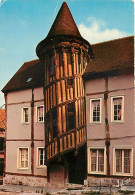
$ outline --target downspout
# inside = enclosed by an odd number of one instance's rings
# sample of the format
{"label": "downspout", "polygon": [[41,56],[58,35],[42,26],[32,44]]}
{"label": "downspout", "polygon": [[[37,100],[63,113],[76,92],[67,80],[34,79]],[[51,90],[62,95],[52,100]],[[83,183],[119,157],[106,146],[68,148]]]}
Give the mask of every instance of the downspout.
{"label": "downspout", "polygon": [[105,81],[105,87],[104,100],[105,116],[105,142],[106,148],[107,164],[107,176],[110,176],[110,161],[109,163],[110,157],[110,147],[109,149],[110,145],[110,134],[109,130],[108,115],[108,76],[106,76],[104,77]]}
{"label": "downspout", "polygon": [[32,87],[32,93],[31,108],[31,170],[33,176],[34,174],[34,95],[33,91],[34,91]]}

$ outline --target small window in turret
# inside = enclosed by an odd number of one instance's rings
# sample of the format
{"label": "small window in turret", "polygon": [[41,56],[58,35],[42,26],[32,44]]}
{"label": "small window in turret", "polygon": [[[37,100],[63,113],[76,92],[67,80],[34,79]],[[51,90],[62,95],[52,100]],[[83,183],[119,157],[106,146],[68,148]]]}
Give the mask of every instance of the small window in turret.
{"label": "small window in turret", "polygon": [[50,77],[53,77],[55,74],[55,66],[54,57],[51,57],[50,62],[50,67],[49,71]]}
{"label": "small window in turret", "polygon": [[67,112],[67,131],[68,131],[75,128],[75,110],[74,103],[70,103],[69,105],[68,103]]}
{"label": "small window in turret", "polygon": [[56,137],[58,133],[57,132],[57,110],[55,109],[52,113],[52,124],[53,138],[55,138]]}
{"label": "small window in turret", "polygon": [[67,79],[67,87],[69,88],[73,87],[73,78],[69,78],[71,79]]}

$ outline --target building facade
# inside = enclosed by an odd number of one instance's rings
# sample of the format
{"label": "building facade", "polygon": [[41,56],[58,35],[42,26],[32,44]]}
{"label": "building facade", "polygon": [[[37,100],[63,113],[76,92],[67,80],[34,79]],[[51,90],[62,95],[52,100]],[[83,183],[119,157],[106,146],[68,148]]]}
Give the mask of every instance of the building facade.
{"label": "building facade", "polygon": [[[112,178],[110,182],[113,184],[115,177],[115,181],[118,185],[121,180],[129,177],[134,179],[135,173],[135,159],[134,140],[135,142],[134,113],[134,38],[132,37],[125,38],[93,45],[93,51],[95,55],[95,61],[93,61],[91,65],[84,75],[85,83],[86,102],[87,132],[87,166],[88,176],[89,182],[93,182],[92,180],[95,176],[99,178],[99,181],[96,177],[97,186],[100,182],[101,175],[104,179],[108,177]],[[103,61],[101,60],[103,55]],[[102,181],[104,184],[104,180]]]}
{"label": "building facade", "polygon": [[[42,73],[40,67],[39,60],[35,60],[24,64],[9,82],[5,88],[6,90],[5,97],[7,118],[6,133],[6,144],[5,167],[5,183],[21,184],[28,185],[40,185],[42,186],[46,184],[47,170],[45,163],[45,152],[44,147],[45,143],[44,132],[44,103],[42,81],[41,75]],[[35,78],[35,74],[39,76]],[[37,70],[35,72],[35,66]]]}
{"label": "building facade", "polygon": [[55,183],[59,185],[63,185],[67,182],[72,183],[82,183],[88,179],[90,186],[95,178],[118,178],[122,179],[126,176],[132,178],[135,176],[133,164],[135,156],[134,147],[134,110],[133,106],[134,98],[134,73],[133,75],[134,55],[134,37],[129,37],[117,40],[96,44],[91,46],[80,34],[69,9],[65,1],[64,2],[46,38],[38,44],[36,51],[40,60],[34,60],[23,65],[2,90],[5,95],[7,119],[6,141],[5,180],[8,183],[46,186],[49,183]]}

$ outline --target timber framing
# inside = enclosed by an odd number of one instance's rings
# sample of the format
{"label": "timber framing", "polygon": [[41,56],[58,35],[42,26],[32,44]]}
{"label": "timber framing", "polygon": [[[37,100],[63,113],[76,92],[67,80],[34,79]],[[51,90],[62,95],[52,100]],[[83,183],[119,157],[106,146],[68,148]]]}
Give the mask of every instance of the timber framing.
{"label": "timber framing", "polygon": [[[73,149],[77,152],[79,145],[86,142],[86,135],[85,96],[84,82],[81,76],[84,74],[87,64],[87,63],[91,56],[89,56],[89,49],[90,45],[85,42],[86,41],[80,43],[80,41],[70,37],[66,38],[63,43],[63,38],[59,36],[57,40],[48,44],[44,46],[43,52],[37,48],[37,52],[40,58],[44,73],[44,86],[45,112],[45,137],[46,159],[46,164],[53,158],[68,152]],[[57,124],[52,117],[54,112],[57,122]],[[74,120],[70,115],[76,116]],[[54,124],[58,127],[54,130]],[[54,131],[58,131],[55,133],[54,135]],[[54,75],[53,70],[55,73]]]}

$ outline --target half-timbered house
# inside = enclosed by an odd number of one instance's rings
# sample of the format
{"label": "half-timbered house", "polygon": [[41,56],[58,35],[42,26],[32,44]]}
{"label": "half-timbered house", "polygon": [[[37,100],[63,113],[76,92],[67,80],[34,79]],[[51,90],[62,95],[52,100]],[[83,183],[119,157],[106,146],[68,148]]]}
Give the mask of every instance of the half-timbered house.
{"label": "half-timbered house", "polygon": [[5,95],[7,119],[6,140],[5,182],[6,183],[13,183],[33,185],[47,185],[47,182],[63,185],[67,182],[72,183],[83,183],[87,178],[91,183],[91,178],[99,177],[108,178],[124,178],[125,176],[134,177],[135,171],[133,168],[133,162],[135,157],[134,144],[134,111],[133,106],[134,98],[133,53],[133,37],[128,37],[120,39],[92,45],[81,36],[66,2],[64,2],[46,38],[37,45],[36,52],[39,59],[24,63],[23,65],[2,90]]}

